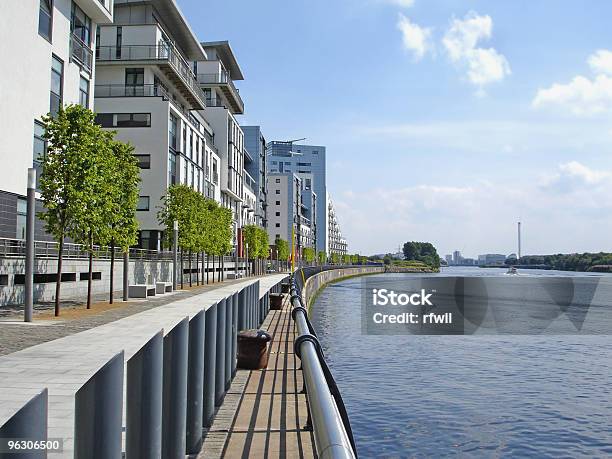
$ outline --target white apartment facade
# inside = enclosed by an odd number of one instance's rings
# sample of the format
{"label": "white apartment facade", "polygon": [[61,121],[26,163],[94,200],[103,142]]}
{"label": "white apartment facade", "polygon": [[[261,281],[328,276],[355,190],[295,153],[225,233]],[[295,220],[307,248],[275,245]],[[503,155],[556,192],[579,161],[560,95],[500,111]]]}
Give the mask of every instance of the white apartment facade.
{"label": "white apartment facade", "polygon": [[[0,152],[0,237],[11,238],[23,238],[25,229],[25,214],[28,167],[38,166],[37,161],[46,151],[40,119],[49,112],[55,112],[60,105],[79,103],[91,109],[93,105],[93,94],[95,67],[94,54],[96,25],[112,23],[113,17],[113,0],[3,0],[0,18],[0,59],[11,66],[0,76],[0,134],[3,139]],[[39,222],[36,229],[36,239],[48,239]]]}
{"label": "white apartment facade", "polygon": [[328,238],[329,250],[329,255],[336,253],[342,255],[347,254],[348,250],[348,245],[346,240],[342,235],[335,210],[332,202],[328,194],[327,199]]}
{"label": "white apartment facade", "polygon": [[160,249],[164,228],[158,221],[157,213],[162,203],[161,198],[172,184],[185,184],[218,202],[222,202],[222,160],[218,149],[219,141],[226,142],[222,135],[217,138],[215,129],[207,121],[206,97],[199,85],[194,70],[194,62],[208,59],[206,54],[174,0],[115,0],[115,19],[113,24],[101,26],[98,31],[97,62],[97,78],[95,90],[95,108],[98,122],[105,128],[116,130],[118,139],[133,144],[141,169],[141,184],[137,215],[141,227],[139,246],[149,249]]}

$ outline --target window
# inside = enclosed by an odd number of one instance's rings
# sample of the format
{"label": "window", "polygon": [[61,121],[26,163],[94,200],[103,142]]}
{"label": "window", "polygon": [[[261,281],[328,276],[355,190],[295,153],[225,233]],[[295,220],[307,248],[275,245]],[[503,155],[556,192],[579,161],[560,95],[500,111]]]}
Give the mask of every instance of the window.
{"label": "window", "polygon": [[278,217],[280,217],[281,213],[280,212],[276,212],[275,215]]}
{"label": "window", "polygon": [[42,161],[46,155],[47,145],[47,141],[43,138],[44,134],[44,127],[40,122],[36,121],[34,123],[33,157],[33,166],[36,170],[36,177],[37,181],[36,188],[38,188],[39,179],[42,173]]}
{"label": "window", "polygon": [[280,201],[276,201],[275,203],[276,205],[280,205],[282,203]]}
{"label": "window", "polygon": [[297,165],[300,166],[310,166],[313,164],[309,162],[298,162]]}
{"label": "window", "polygon": [[191,181],[191,186],[194,190],[195,188],[195,168],[194,164],[191,164],[191,171],[190,175]]}
{"label": "window", "polygon": [[40,0],[39,13],[38,33],[47,40],[51,42],[52,40],[52,15],[53,7],[52,0]]}
{"label": "window", "polygon": [[280,223],[276,223],[275,226],[275,227],[279,228],[280,227]]}
{"label": "window", "polygon": [[125,71],[125,85],[126,95],[138,96],[139,95],[144,95],[144,68],[126,68]]}
{"label": "window", "polygon": [[311,189],[311,179],[306,177],[305,182],[306,186],[305,184],[307,190]]}
{"label": "window", "polygon": [[25,239],[26,228],[27,210],[27,200],[24,198],[18,198],[17,203],[16,231],[16,239]]}
{"label": "window", "polygon": [[172,149],[176,150],[177,136],[176,137],[177,129],[177,117],[172,114],[170,114],[169,125],[169,144]]}
{"label": "window", "polygon": [[150,197],[148,196],[139,196],[136,210],[139,211],[148,211],[149,209]]}
{"label": "window", "polygon": [[175,185],[176,183],[176,154],[172,151],[174,150],[170,150],[169,153],[169,162],[168,171],[169,177],[168,179],[169,185]]}
{"label": "window", "polygon": [[84,43],[89,46],[91,42],[91,19],[83,12],[79,6],[72,2],[71,20],[71,30],[72,34],[78,38]]}
{"label": "window", "polygon": [[278,179],[275,179],[275,183],[280,183],[281,182],[280,178],[276,178]]}
{"label": "window", "polygon": [[275,237],[275,239],[280,239],[280,234],[276,234]]}
{"label": "window", "polygon": [[147,154],[136,154],[134,155],[138,162],[138,165],[140,169],[150,169],[151,167],[151,155]]}
{"label": "window", "polygon": [[79,104],[84,107],[88,109],[89,103],[89,81],[85,78],[81,76],[80,78],[79,95]]}
{"label": "window", "polygon": [[113,113],[98,113],[96,115],[95,122],[101,126],[107,128],[119,127],[123,128],[128,127],[151,127],[151,117],[150,113],[121,113],[117,114]]}
{"label": "window", "polygon": [[122,28],[123,27],[119,26],[116,29],[116,44],[115,57],[117,60],[121,59],[122,41]]}
{"label": "window", "polygon": [[275,194],[280,194],[280,190],[275,190]]}
{"label": "window", "polygon": [[313,150],[312,153],[314,155],[318,155],[319,151],[318,153],[318,150]]}
{"label": "window", "polygon": [[276,161],[272,161],[272,165],[276,165],[279,163]]}
{"label": "window", "polygon": [[55,116],[62,105],[63,89],[63,61],[62,61],[54,55],[52,56],[51,79],[50,102],[50,112],[52,116]]}
{"label": "window", "polygon": [[95,56],[97,60],[100,56],[100,27],[98,24],[96,27],[96,33],[95,42],[96,49],[95,51],[96,53]]}

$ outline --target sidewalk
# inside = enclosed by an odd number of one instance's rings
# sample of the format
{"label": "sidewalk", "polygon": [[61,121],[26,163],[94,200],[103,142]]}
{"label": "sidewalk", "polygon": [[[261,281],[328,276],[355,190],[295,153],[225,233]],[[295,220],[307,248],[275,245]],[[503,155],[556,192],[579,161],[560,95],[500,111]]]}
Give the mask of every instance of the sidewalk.
{"label": "sidewalk", "polygon": [[258,276],[225,281],[218,283],[190,287],[170,293],[146,299],[131,299],[127,302],[122,302],[120,294],[115,295],[115,301],[113,305],[108,304],[108,294],[94,295],[92,299],[92,309],[87,310],[84,302],[72,300],[62,301],[60,317],[53,317],[53,303],[36,304],[33,322],[27,323],[23,321],[23,306],[8,307],[0,313],[0,355],[6,355],[38,344],[67,336],[154,308],[182,299],[251,279],[255,280],[267,276]]}

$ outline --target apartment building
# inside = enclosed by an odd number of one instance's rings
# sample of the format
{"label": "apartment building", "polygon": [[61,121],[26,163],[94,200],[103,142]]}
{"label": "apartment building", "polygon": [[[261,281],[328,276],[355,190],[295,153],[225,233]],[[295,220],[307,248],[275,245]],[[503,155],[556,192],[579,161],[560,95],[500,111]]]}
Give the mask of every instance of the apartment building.
{"label": "apartment building", "polygon": [[267,168],[267,154],[266,141],[260,126],[241,126],[244,133],[245,151],[245,170],[253,180],[253,186],[256,197],[256,203],[255,214],[256,224],[265,228],[267,227],[267,209],[266,205],[267,195],[267,182],[266,178]]}
{"label": "apartment building", "polygon": [[245,178],[249,183],[253,179],[245,174],[244,134],[235,116],[244,113],[244,104],[233,81],[245,79],[230,45],[227,41],[201,42],[207,59],[198,59],[194,64],[194,70],[200,87],[205,94],[207,106],[205,116],[215,132],[215,141],[221,161],[220,179],[221,201],[222,205],[232,210],[234,223],[234,242],[239,247],[239,228],[254,215],[254,190],[247,185],[247,196],[245,202]]}
{"label": "apartment building", "polygon": [[[292,141],[272,141],[267,145],[268,155],[268,170],[270,174],[277,173],[292,173],[298,175],[302,181],[304,190],[312,190],[322,201],[327,196],[326,177],[326,148],[322,146],[296,144]],[[327,205],[319,205],[316,210],[316,242],[317,251],[325,251],[329,256],[330,252],[327,209]]]}
{"label": "apartment building", "polygon": [[[199,85],[193,62],[206,61],[207,55],[174,0],[115,0],[114,23],[98,26],[96,47],[97,79],[94,92],[97,121],[103,127],[117,131],[117,139],[133,144],[141,169],[141,183],[137,214],[141,228],[139,245],[148,249],[160,249],[164,228],[158,221],[157,213],[162,203],[161,199],[169,186],[180,183],[185,184],[213,199],[222,202],[222,155],[216,142],[216,131],[206,119],[206,95]],[[221,137],[224,155],[227,140]]]}
{"label": "apartment building", "polygon": [[268,234],[271,246],[277,238],[285,239],[291,245],[292,236],[296,237],[294,241],[297,255],[300,259],[304,248],[316,248],[316,217],[317,213],[316,194],[310,189],[305,188],[300,177],[293,173],[269,173],[267,179]]}
{"label": "apartment building", "polygon": [[[3,140],[0,154],[0,238],[25,238],[27,168],[39,167],[39,158],[45,154],[46,147],[40,122],[42,117],[49,113],[56,113],[60,106],[66,104],[80,104],[92,109],[95,64],[94,60],[95,34],[96,26],[111,23],[113,19],[113,0],[3,0],[0,18],[0,57],[7,67],[0,78],[0,134]],[[49,239],[39,221],[36,230],[36,239]]]}
{"label": "apartment building", "polygon": [[346,240],[342,235],[335,210],[332,202],[328,194],[327,199],[327,203],[328,237],[329,255],[336,253],[342,255],[346,254],[348,251],[348,245]]}

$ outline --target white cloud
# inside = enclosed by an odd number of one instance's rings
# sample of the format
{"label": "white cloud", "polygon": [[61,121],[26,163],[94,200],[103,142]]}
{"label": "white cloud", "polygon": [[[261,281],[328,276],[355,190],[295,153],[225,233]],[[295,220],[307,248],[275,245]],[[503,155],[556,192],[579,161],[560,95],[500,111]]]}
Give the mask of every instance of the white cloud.
{"label": "white cloud", "polygon": [[590,189],[592,190],[597,188],[601,185],[608,185],[609,179],[612,175],[609,171],[596,171],[584,165],[577,161],[572,161],[560,165],[556,173],[543,179],[542,189],[562,192],[565,193]]}
{"label": "white cloud", "polygon": [[606,50],[598,50],[592,55],[588,58],[588,63],[592,70],[596,74],[603,74],[612,75],[612,51]]}
{"label": "white cloud", "polygon": [[403,8],[409,8],[413,6],[414,4],[414,0],[387,0],[391,3],[394,4]]}
{"label": "white cloud", "polygon": [[476,85],[481,86],[502,80],[511,73],[510,65],[505,57],[493,48],[478,48],[479,41],[491,39],[494,21],[487,15],[479,15],[475,12],[470,12],[462,19],[453,19],[449,28],[443,38],[442,42],[447,51],[451,61],[463,65],[467,68],[467,77],[470,82]]}
{"label": "white cloud", "polygon": [[596,76],[592,78],[579,75],[575,77],[568,83],[554,83],[549,88],[539,89],[532,102],[534,109],[549,106],[559,107],[577,116],[590,116],[612,112],[612,52],[605,50],[599,50],[588,58],[589,65]]}
{"label": "white cloud", "polygon": [[397,24],[397,28],[401,31],[402,35],[403,44],[405,48],[413,53],[415,59],[419,60],[432,48],[431,37],[431,29],[429,28],[422,27],[410,21],[411,20],[400,12]]}

